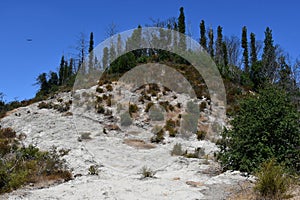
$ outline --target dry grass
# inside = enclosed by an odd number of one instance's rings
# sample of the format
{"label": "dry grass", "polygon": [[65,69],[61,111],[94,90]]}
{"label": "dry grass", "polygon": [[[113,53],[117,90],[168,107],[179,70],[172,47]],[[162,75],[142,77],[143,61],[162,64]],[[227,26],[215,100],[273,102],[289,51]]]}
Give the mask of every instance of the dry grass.
{"label": "dry grass", "polygon": [[128,145],[129,146],[140,149],[151,149],[156,148],[156,146],[152,144],[146,143],[145,141],[138,139],[124,139],[123,143]]}

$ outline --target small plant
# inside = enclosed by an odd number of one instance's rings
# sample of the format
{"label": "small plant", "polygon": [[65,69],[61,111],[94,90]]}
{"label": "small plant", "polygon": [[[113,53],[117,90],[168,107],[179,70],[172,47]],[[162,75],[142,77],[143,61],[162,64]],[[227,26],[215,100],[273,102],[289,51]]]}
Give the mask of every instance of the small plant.
{"label": "small plant", "polygon": [[151,142],[154,143],[159,143],[163,141],[164,139],[164,130],[162,129],[161,128],[158,132],[157,131],[153,137],[151,137]]}
{"label": "small plant", "polygon": [[154,178],[154,177],[156,173],[152,170],[150,170],[152,169],[145,166],[140,170],[141,176],[142,174],[142,179],[147,178]]}
{"label": "small plant", "polygon": [[160,121],[164,120],[164,114],[162,109],[161,108],[157,106],[153,106],[153,108],[152,106],[149,112],[149,116],[151,120],[156,121]]}
{"label": "small plant", "polygon": [[103,106],[99,104],[96,104],[95,107],[97,113],[100,114],[104,114],[105,112],[105,110]]}
{"label": "small plant", "polygon": [[112,85],[108,84],[107,86],[106,84],[106,90],[109,91],[113,91],[113,89]]}
{"label": "small plant", "polygon": [[129,113],[131,117],[132,115],[132,113],[136,113],[138,110],[138,106],[135,104],[129,104]]}
{"label": "small plant", "polygon": [[260,168],[257,174],[258,179],[254,188],[254,189],[258,194],[258,198],[261,199],[265,199],[280,200],[285,198],[291,186],[291,180],[285,172],[285,171],[284,167],[276,163],[275,159],[273,158],[263,163]]}
{"label": "small plant", "polygon": [[89,175],[98,175],[99,173],[98,165],[91,165],[88,170],[89,171]]}
{"label": "small plant", "polygon": [[120,119],[121,117],[121,123],[120,121],[121,125],[122,126],[130,126],[132,124],[132,120],[130,114],[127,112],[123,112],[125,113],[121,114]]}
{"label": "small plant", "polygon": [[171,150],[171,155],[174,156],[174,155],[177,156],[181,156],[185,153],[184,152],[182,149],[182,145],[180,143],[176,143],[173,147],[172,152]]}
{"label": "small plant", "polygon": [[200,140],[204,140],[206,135],[206,132],[204,131],[200,131],[198,130],[196,134],[197,135],[197,139]]}
{"label": "small plant", "polygon": [[203,101],[204,102],[201,102],[199,106],[199,110],[203,112],[207,107],[207,103]]}
{"label": "small plant", "polygon": [[150,102],[146,105],[145,112],[149,112],[150,108],[155,104],[152,102]]}
{"label": "small plant", "polygon": [[40,109],[44,109],[42,108],[47,109],[52,109],[53,107],[52,103],[50,103],[42,102],[38,104],[38,108]]}
{"label": "small plant", "polygon": [[175,129],[176,125],[176,122],[171,119],[170,119],[166,121],[165,130],[169,131],[170,138],[171,137],[175,137],[177,132]]}
{"label": "small plant", "polygon": [[103,88],[99,87],[97,87],[96,90],[96,92],[101,93],[105,92],[104,91]]}

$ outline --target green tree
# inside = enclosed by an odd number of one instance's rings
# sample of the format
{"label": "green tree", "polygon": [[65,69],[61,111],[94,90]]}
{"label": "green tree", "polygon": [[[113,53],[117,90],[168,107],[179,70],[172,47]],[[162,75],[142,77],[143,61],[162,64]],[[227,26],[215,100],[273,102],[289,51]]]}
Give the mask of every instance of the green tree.
{"label": "green tree", "polygon": [[267,26],[265,33],[264,45],[262,57],[262,65],[263,63],[262,74],[264,79],[269,82],[274,83],[276,75],[276,70],[277,66],[276,61],[275,46],[274,48],[273,41],[272,30],[268,27]]}
{"label": "green tree", "polygon": [[227,46],[225,42],[223,42],[222,45],[223,58],[225,70],[225,73],[228,73],[228,69],[229,71],[228,66],[228,55]]}
{"label": "green tree", "polygon": [[222,50],[223,48],[222,49],[223,43],[223,38],[222,29],[224,29],[220,26],[218,26],[217,29],[217,33],[216,46],[215,61],[218,66],[222,66],[223,64],[223,54]]}
{"label": "green tree", "polygon": [[64,77],[65,69],[65,60],[63,55],[61,58],[61,60],[59,68],[59,85],[63,85],[64,81],[64,79],[65,75]]}
{"label": "green tree", "polygon": [[207,49],[207,44],[206,31],[205,24],[204,20],[201,20],[200,27],[200,44],[206,51]]}
{"label": "green tree", "polygon": [[108,47],[105,47],[103,50],[103,54],[102,61],[103,69],[106,69],[108,67],[109,59],[109,51]]}
{"label": "green tree", "polygon": [[89,56],[88,66],[90,73],[93,68],[94,70],[94,53],[93,51],[94,47],[94,43],[93,32],[90,33],[89,48],[88,50]]}
{"label": "green tree", "polygon": [[220,159],[224,169],[231,169],[249,172],[252,172],[258,168],[260,164],[269,159],[276,158],[279,163],[283,163],[291,170],[300,172],[300,148],[300,125],[299,121],[300,115],[296,108],[292,105],[288,96],[284,91],[274,87],[275,86],[268,86],[260,90],[258,94],[252,95],[240,102],[240,109],[234,118],[231,122],[233,128],[230,130],[225,130],[222,134],[222,140],[219,145],[220,149],[219,159]]}
{"label": "green tree", "polygon": [[247,73],[249,73],[249,61],[248,48],[247,33],[247,29],[245,25],[242,29],[242,40],[241,42],[243,50],[243,55],[244,71]]}
{"label": "green tree", "polygon": [[250,55],[251,59],[251,65],[254,65],[257,61],[257,53],[256,42],[255,35],[256,34],[252,33],[250,35],[250,41],[251,47],[250,45],[251,51]]}
{"label": "green tree", "polygon": [[180,14],[178,18],[178,31],[183,34],[181,34],[179,40],[179,45],[180,49],[184,51],[186,48],[186,40],[185,36],[181,35],[184,34],[185,34],[186,29],[185,24],[185,20],[184,9],[182,6],[180,9]]}
{"label": "green tree", "polygon": [[212,59],[214,58],[214,37],[213,30],[214,29],[210,28],[208,33],[209,39],[208,52]]}

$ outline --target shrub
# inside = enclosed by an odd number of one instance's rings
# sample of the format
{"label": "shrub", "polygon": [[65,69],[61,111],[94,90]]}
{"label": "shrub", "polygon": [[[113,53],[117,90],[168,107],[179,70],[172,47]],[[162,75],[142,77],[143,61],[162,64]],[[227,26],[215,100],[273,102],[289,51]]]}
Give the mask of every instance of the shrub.
{"label": "shrub", "polygon": [[152,102],[150,102],[146,105],[145,112],[149,112],[150,108],[155,104]]}
{"label": "shrub", "polygon": [[96,165],[91,165],[88,170],[89,171],[89,175],[98,175],[99,173],[98,166]]}
{"label": "shrub", "polygon": [[200,140],[204,140],[206,135],[206,132],[204,131],[197,131],[196,136],[197,134],[197,139]]}
{"label": "shrub", "polygon": [[46,109],[52,109],[53,108],[53,104],[51,103],[42,102],[38,104],[38,108],[41,109],[45,108]]}
{"label": "shrub", "polygon": [[102,114],[106,113],[105,112],[105,110],[103,106],[99,104],[96,104],[95,108],[97,113]]}
{"label": "shrub", "polygon": [[103,88],[99,87],[97,87],[96,90],[96,92],[101,93],[105,92],[104,91]]}
{"label": "shrub", "polygon": [[138,110],[138,106],[135,104],[129,104],[129,113],[131,117],[132,115],[132,113],[136,113]]}
{"label": "shrub", "polygon": [[130,126],[132,124],[132,120],[130,114],[127,112],[123,112],[125,113],[121,114],[120,119],[121,117],[121,123],[120,121],[121,125],[122,126]]}
{"label": "shrub", "polygon": [[207,103],[203,101],[204,102],[201,102],[199,106],[199,110],[203,112],[207,107]]}
{"label": "shrub", "polygon": [[156,121],[160,121],[164,120],[164,114],[162,109],[161,108],[157,106],[153,106],[153,108],[152,106],[149,112],[149,116],[151,120]]}
{"label": "shrub", "polygon": [[280,200],[285,198],[291,186],[291,178],[289,178],[285,172],[284,168],[280,165],[276,164],[276,163],[275,159],[270,159],[262,164],[259,170],[256,175],[258,179],[255,185],[254,189],[258,194],[258,199],[265,199]]}
{"label": "shrub", "polygon": [[145,166],[140,170],[140,172],[142,176],[142,178],[154,178],[154,177],[156,173],[152,170],[150,170],[152,169]]}
{"label": "shrub", "polygon": [[300,148],[296,148],[300,146],[300,125],[299,120],[300,114],[290,102],[286,93],[273,87],[268,87],[259,91],[259,95],[251,95],[240,102],[240,109],[235,117],[231,122],[232,130],[224,130],[222,133],[222,139],[219,144],[220,150],[218,157],[224,169],[231,169],[249,172],[253,172],[263,162],[271,158],[276,158],[277,161],[284,164],[290,169],[297,172],[300,171]]}
{"label": "shrub", "polygon": [[154,143],[159,143],[163,141],[164,139],[164,130],[162,129],[157,132],[155,134],[151,139],[151,142]]}
{"label": "shrub", "polygon": [[109,91],[113,91],[113,89],[112,85],[108,84],[107,86],[106,84],[106,90]]}
{"label": "shrub", "polygon": [[184,154],[184,151],[182,149],[182,145],[180,143],[176,143],[173,147],[172,151],[171,152],[172,157],[173,155],[178,156],[180,156]]}
{"label": "shrub", "polygon": [[176,125],[176,122],[171,119],[170,119],[166,121],[165,130],[169,131],[169,135],[172,137],[175,137],[177,132],[175,129]]}
{"label": "shrub", "polygon": [[9,138],[15,138],[16,136],[16,132],[11,128],[2,128],[4,129],[0,129],[0,139]]}

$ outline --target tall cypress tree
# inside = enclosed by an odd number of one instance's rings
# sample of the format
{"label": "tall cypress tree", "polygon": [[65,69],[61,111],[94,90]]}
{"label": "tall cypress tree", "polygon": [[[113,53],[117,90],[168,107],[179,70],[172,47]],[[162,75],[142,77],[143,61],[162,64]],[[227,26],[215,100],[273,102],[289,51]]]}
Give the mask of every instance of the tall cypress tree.
{"label": "tall cypress tree", "polygon": [[276,59],[275,48],[273,44],[273,40],[272,31],[269,27],[267,27],[265,33],[264,45],[262,59],[263,69],[262,73],[263,73],[265,79],[269,80],[270,82],[274,82],[275,78],[276,66]]}
{"label": "tall cypress tree", "polygon": [[254,65],[257,61],[257,57],[256,42],[255,35],[256,34],[252,33],[250,35],[250,41],[251,47],[250,45],[251,51],[250,55],[251,59],[251,65]]}
{"label": "tall cypress tree", "polygon": [[59,85],[63,85],[64,77],[64,73],[65,69],[64,71],[65,63],[64,56],[62,56],[61,59],[59,70]]}
{"label": "tall cypress tree", "polygon": [[178,18],[178,31],[181,33],[179,40],[179,45],[180,49],[184,51],[185,49],[186,51],[186,37],[182,35],[183,34],[185,34],[185,20],[184,9],[182,6],[180,9],[180,14]]}
{"label": "tall cypress tree", "polygon": [[207,49],[207,42],[206,33],[205,24],[204,20],[201,20],[200,27],[200,44],[206,51]]}
{"label": "tall cypress tree", "polygon": [[209,39],[208,52],[212,59],[214,59],[214,37],[213,30],[214,29],[210,28],[208,33]]}
{"label": "tall cypress tree", "polygon": [[88,50],[89,54],[89,60],[88,67],[90,71],[94,68],[94,52],[93,54],[94,45],[93,32],[90,33],[89,48]]}
{"label": "tall cypress tree", "polygon": [[243,55],[244,71],[247,73],[249,73],[249,61],[248,48],[247,33],[247,29],[245,25],[242,29],[242,40],[241,42],[243,50]]}
{"label": "tall cypress tree", "polygon": [[108,66],[109,58],[109,51],[108,47],[105,47],[103,50],[103,54],[102,61],[104,71]]}
{"label": "tall cypress tree", "polygon": [[222,29],[224,29],[220,26],[218,26],[217,31],[216,48],[215,60],[216,64],[220,66],[224,64],[223,61],[224,63],[223,56],[223,51],[222,53],[223,47],[222,48],[223,44],[223,38]]}

